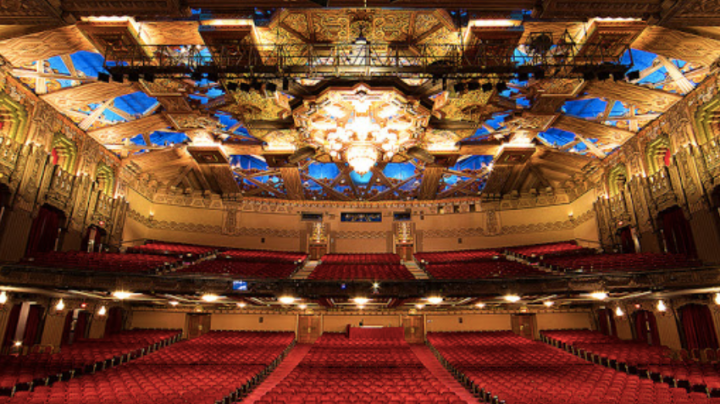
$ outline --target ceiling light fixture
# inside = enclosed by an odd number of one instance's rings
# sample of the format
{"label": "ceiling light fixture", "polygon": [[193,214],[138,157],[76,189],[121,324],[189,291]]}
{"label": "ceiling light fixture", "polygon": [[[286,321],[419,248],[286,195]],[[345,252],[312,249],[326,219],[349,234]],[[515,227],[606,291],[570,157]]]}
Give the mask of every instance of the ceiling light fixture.
{"label": "ceiling light fixture", "polygon": [[420,303],[419,303],[414,306],[418,309],[421,310],[426,306],[424,304]]}
{"label": "ceiling light fixture", "polygon": [[238,308],[242,308],[241,309],[246,307],[246,303],[242,302],[240,302],[236,304]]}
{"label": "ceiling light fixture", "polygon": [[431,304],[438,305],[442,303],[444,299],[443,298],[438,296],[433,296],[435,297],[430,297],[426,300]]}
{"label": "ceiling light fixture", "polygon": [[288,296],[283,296],[278,299],[280,303],[285,305],[289,305],[294,303],[296,299],[294,297]]}
{"label": "ceiling light fixture", "polygon": [[219,296],[214,294],[206,294],[202,296],[202,300],[206,301],[211,303],[217,301],[219,298]]}
{"label": "ceiling light fixture", "polygon": [[554,304],[554,302],[549,300],[547,300],[542,303],[547,307],[552,307]]}
{"label": "ceiling light fixture", "polygon": [[353,300],[356,304],[363,305],[367,304],[369,301],[369,299],[364,297],[357,297],[353,299]]}
{"label": "ceiling light fixture", "polygon": [[603,300],[607,299],[608,295],[607,292],[601,291],[597,291],[599,292],[594,292],[590,294],[590,297],[597,300]]}
{"label": "ceiling light fixture", "polygon": [[179,305],[179,302],[177,301],[171,301],[168,303],[172,306],[176,306]]}
{"label": "ceiling light fixture", "polygon": [[307,305],[305,304],[302,304],[298,305],[298,308],[301,310],[305,310],[307,307]]}
{"label": "ceiling light fixture", "polygon": [[481,302],[479,303],[477,303],[476,306],[477,308],[482,309],[486,307],[486,304]]}
{"label": "ceiling light fixture", "polygon": [[517,295],[507,295],[503,297],[504,299],[505,300],[511,303],[515,303],[521,300],[521,297]]}
{"label": "ceiling light fixture", "polygon": [[133,294],[134,293],[123,291],[117,291],[112,294],[115,298],[122,300],[126,299],[132,296]]}

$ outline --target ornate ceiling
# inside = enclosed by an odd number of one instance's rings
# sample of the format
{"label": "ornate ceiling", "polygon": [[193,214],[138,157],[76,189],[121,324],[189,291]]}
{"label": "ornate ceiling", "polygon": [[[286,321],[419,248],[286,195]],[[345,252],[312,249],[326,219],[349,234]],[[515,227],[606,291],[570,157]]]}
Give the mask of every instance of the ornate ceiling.
{"label": "ornate ceiling", "polygon": [[[720,37],[708,26],[720,24],[706,15],[719,15],[717,1],[703,2],[704,12],[699,14],[682,5],[664,9],[660,1],[635,1],[604,7],[596,2],[577,2],[572,10],[563,2],[491,1],[471,2],[463,11],[448,2],[417,3],[413,9],[365,8],[348,0],[332,3],[333,9],[316,8],[314,3],[261,1],[257,9],[231,12],[231,4],[218,0],[186,10],[169,0],[169,14],[159,19],[155,2],[127,11],[120,5],[104,9],[85,1],[61,1],[64,14],[32,4],[0,6],[0,23],[29,21],[9,17],[44,15],[46,26],[0,25],[0,54],[22,82],[122,159],[127,170],[174,192],[303,200],[431,200],[464,197],[495,199],[570,193],[584,188],[598,163],[677,102],[708,75],[720,53]],[[128,77],[122,82],[97,80],[105,61],[129,61],[140,57],[155,66],[182,67],[194,60],[225,66],[237,62],[241,75],[168,75]],[[628,66],[635,75],[591,78],[563,71],[579,60]],[[471,68],[509,60],[526,67],[550,66],[545,72],[511,77],[496,72],[477,74]],[[376,162],[365,172],[346,163],[357,153]],[[439,75],[451,61],[462,75]]]}

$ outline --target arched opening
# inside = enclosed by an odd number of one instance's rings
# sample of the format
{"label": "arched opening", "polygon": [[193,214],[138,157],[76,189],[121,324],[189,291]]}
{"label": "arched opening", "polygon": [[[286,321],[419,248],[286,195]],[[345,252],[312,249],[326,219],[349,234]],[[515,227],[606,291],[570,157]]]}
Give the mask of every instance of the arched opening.
{"label": "arched opening", "polygon": [[4,143],[7,139],[20,143],[25,142],[27,123],[28,122],[26,110],[22,105],[11,98],[8,94],[4,92],[0,94],[0,144]]}
{"label": "arched opening", "polygon": [[661,227],[666,250],[670,253],[681,254],[686,254],[691,257],[696,257],[697,255],[694,239],[690,225],[685,216],[683,211],[680,207],[675,206],[659,213],[659,223]]}
{"label": "arched opening", "polygon": [[106,325],[104,334],[106,337],[112,335],[116,334],[122,331],[124,315],[124,310],[120,307],[116,306],[108,309],[108,316],[106,321]]}
{"label": "arched opening", "polygon": [[77,160],[77,147],[74,142],[73,142],[60,133],[54,135],[51,151],[52,163],[61,167],[66,172],[74,173],[76,160]]}
{"label": "arched opening", "polygon": [[105,195],[110,196],[114,196],[115,180],[114,172],[111,167],[102,162],[98,164],[96,172],[96,180],[98,187]]}
{"label": "arched opening", "polygon": [[68,312],[66,316],[63,331],[61,338],[61,346],[71,345],[78,341],[86,338],[88,329],[89,313],[82,309],[76,309]]}
{"label": "arched opening", "polygon": [[664,168],[670,165],[672,158],[672,153],[669,140],[667,136],[663,135],[648,144],[646,148],[646,159],[648,170],[648,176],[652,176]]}
{"label": "arched opening", "polygon": [[686,349],[690,351],[697,349],[700,350],[707,348],[718,349],[718,342],[713,319],[712,314],[708,306],[699,304],[687,304],[678,310],[684,338],[683,344]]}
{"label": "arched opening", "polygon": [[87,229],[82,241],[81,250],[89,252],[101,252],[108,232],[104,229],[96,225],[91,225]]}
{"label": "arched opening", "polygon": [[66,221],[66,217],[63,211],[49,205],[44,205],[40,207],[37,218],[33,221],[27,246],[27,254],[29,255],[33,253],[55,251],[59,243],[62,228],[64,227]]}
{"label": "arched opening", "polygon": [[598,311],[598,331],[605,335],[612,336],[617,336],[617,332],[612,310],[607,308],[603,308]]}
{"label": "arched opening", "polygon": [[635,330],[635,340],[647,343],[647,344],[655,346],[660,346],[660,339],[655,316],[652,312],[645,310],[639,310],[633,313]]}
{"label": "arched opening", "polygon": [[618,164],[609,171],[608,178],[608,189],[610,197],[614,197],[618,195],[625,189],[625,185],[627,182],[627,177],[628,177],[626,168],[624,164]]}

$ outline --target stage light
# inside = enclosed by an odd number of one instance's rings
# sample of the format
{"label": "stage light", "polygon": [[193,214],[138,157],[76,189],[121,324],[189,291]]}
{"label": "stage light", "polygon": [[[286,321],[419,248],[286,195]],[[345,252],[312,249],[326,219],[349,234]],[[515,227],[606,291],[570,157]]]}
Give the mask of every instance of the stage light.
{"label": "stage light", "polygon": [[218,295],[212,294],[206,294],[202,296],[202,300],[206,301],[207,302],[213,302],[217,301],[220,297]]}
{"label": "stage light", "polygon": [[22,341],[15,341],[14,344],[15,347],[19,347],[22,346]]}
{"label": "stage light", "polygon": [[590,294],[590,297],[597,300],[605,300],[608,296],[608,294],[606,292],[602,291],[597,291],[599,292],[594,292]]}
{"label": "stage light", "polygon": [[104,316],[106,314],[107,310],[105,306],[101,306],[101,307],[98,312],[99,317],[100,316]]}
{"label": "stage light", "polygon": [[144,73],[144,80],[148,82],[153,83],[155,80],[155,74],[152,72],[148,72]]}
{"label": "stage light", "polygon": [[114,82],[123,83],[124,81],[124,77],[123,73],[119,72],[114,72],[112,73],[111,74],[112,79]]}
{"label": "stage light", "polygon": [[177,301],[171,301],[168,303],[172,306],[178,306],[179,304],[179,302]]}
{"label": "stage light", "polygon": [[620,317],[624,315],[624,313],[620,306],[617,306],[615,312],[616,316]]}
{"label": "stage light", "polygon": [[498,92],[502,92],[508,89],[507,84],[503,81],[501,81],[496,84],[496,87],[498,91]]}
{"label": "stage light", "polygon": [[433,296],[435,297],[430,297],[426,300],[431,304],[438,305],[442,303],[443,302],[443,298],[438,296]]}
{"label": "stage light", "polygon": [[3,292],[0,292],[0,304],[6,304],[8,300],[8,296],[6,292],[5,291],[1,291]]}
{"label": "stage light", "polygon": [[294,297],[288,296],[283,296],[278,299],[280,303],[287,305],[292,304],[294,303],[296,299]]}
{"label": "stage light", "polygon": [[369,303],[369,299],[364,297],[357,297],[352,300],[357,304],[362,305]]}
{"label": "stage light", "polygon": [[483,92],[490,92],[492,91],[494,87],[492,83],[486,83],[482,84],[481,88]]}
{"label": "stage light", "polygon": [[65,306],[63,299],[60,299],[56,305],[55,307],[57,311],[61,311],[64,310]]}
{"label": "stage light", "polygon": [[110,81],[110,76],[108,73],[100,72],[98,74],[97,80],[102,82],[109,83]]}
{"label": "stage light", "polygon": [[517,295],[507,295],[503,297],[504,299],[505,300],[511,303],[515,303],[521,300],[521,297]]}
{"label": "stage light", "polygon": [[544,301],[543,304],[547,307],[551,307],[555,304],[554,303],[553,301],[546,300],[548,301]]}
{"label": "stage light", "polygon": [[640,71],[636,70],[634,71],[628,72],[626,75],[628,81],[635,81],[640,79]]}
{"label": "stage light", "polygon": [[667,308],[663,300],[659,300],[657,304],[657,310],[661,312],[665,312],[667,309]]}
{"label": "stage light", "polygon": [[140,78],[140,74],[139,71],[135,70],[131,70],[128,74],[128,80],[132,82],[139,82]]}
{"label": "stage light", "polygon": [[358,309],[361,310],[362,310],[366,307],[363,305],[358,305]]}
{"label": "stage light", "polygon": [[121,291],[117,291],[112,294],[115,298],[122,300],[126,299],[132,296],[132,294],[131,292]]}

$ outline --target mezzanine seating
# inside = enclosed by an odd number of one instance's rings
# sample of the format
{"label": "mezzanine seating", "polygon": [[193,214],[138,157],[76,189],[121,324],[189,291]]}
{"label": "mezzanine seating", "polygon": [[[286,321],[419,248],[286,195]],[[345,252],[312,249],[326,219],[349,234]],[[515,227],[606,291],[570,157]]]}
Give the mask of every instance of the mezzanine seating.
{"label": "mezzanine seating", "polygon": [[160,255],[169,255],[182,256],[190,258],[206,256],[217,250],[213,247],[192,245],[158,242],[150,242],[144,245],[129,247],[126,252],[131,253],[151,254]]}
{"label": "mezzanine seating", "polygon": [[19,394],[11,398],[0,399],[0,403],[49,404],[93,404],[98,403],[121,404],[173,404],[178,403],[213,404],[220,400],[234,401],[238,396],[238,390],[248,388],[257,381],[258,375],[275,366],[294,341],[294,333],[228,332],[211,332],[201,337],[178,343],[161,351],[112,369],[65,382],[60,382],[48,387],[38,387],[33,392]]}
{"label": "mezzanine seating", "polygon": [[411,280],[415,279],[405,266],[399,264],[389,265],[378,264],[358,265],[323,264],[315,268],[308,278],[312,280]]}
{"label": "mezzanine seating", "polygon": [[415,253],[414,256],[417,261],[423,264],[438,264],[443,263],[466,262],[481,260],[488,260],[501,257],[502,253],[495,249],[484,249],[482,250],[467,250],[459,251],[437,252],[427,252]]}
{"label": "mezzanine seating", "polygon": [[481,261],[461,262],[437,264],[427,264],[425,267],[426,272],[436,279],[479,279],[500,278],[534,276],[551,276],[552,274],[542,270],[537,267],[503,259],[499,259],[488,261]]}
{"label": "mezzanine seating", "polygon": [[222,259],[203,261],[194,265],[190,265],[179,268],[173,273],[181,275],[188,274],[225,276],[232,276],[241,277],[244,279],[282,279],[287,278],[296,271],[298,265],[291,263],[261,262],[250,262]]}
{"label": "mezzanine seating", "polygon": [[661,380],[677,386],[688,387],[695,391],[707,392],[715,396],[720,395],[720,368],[717,363],[703,363],[687,358],[680,360],[673,359],[671,350],[667,347],[651,346],[644,342],[622,340],[616,337],[608,336],[596,331],[584,330],[546,330],[541,332],[548,342],[563,349],[575,351],[582,357],[598,362],[625,366],[642,374],[646,372],[655,380]]}
{"label": "mezzanine seating", "polygon": [[564,255],[583,254],[589,254],[594,252],[594,250],[579,245],[574,241],[565,241],[562,242],[512,247],[507,248],[506,250],[509,254],[522,257],[528,259],[534,259],[538,257],[560,256]]}
{"label": "mezzanine seating", "polygon": [[178,340],[181,334],[181,330],[131,330],[100,339],[85,339],[70,345],[61,347],[60,352],[54,354],[46,353],[31,354],[23,356],[0,356],[0,390],[10,395],[19,384],[31,385],[43,385],[54,379],[66,379],[72,376],[102,368],[112,364],[117,364],[142,355],[144,351],[157,349],[158,347],[167,345]]}
{"label": "mezzanine seating", "polygon": [[25,258],[22,263],[26,265],[100,272],[141,273],[154,273],[161,270],[173,268],[179,265],[179,261],[175,258],[144,254],[97,253],[92,253],[77,251],[67,251],[65,252],[54,252],[34,253],[32,257]]}
{"label": "mezzanine seating", "polygon": [[438,355],[450,370],[458,374],[471,385],[471,389],[487,399],[496,396],[510,404],[605,404],[609,403],[634,404],[698,404],[717,403],[717,399],[709,399],[706,395],[699,393],[688,394],[684,389],[672,388],[668,385],[596,365],[542,343],[534,342],[507,331],[495,332],[464,332],[428,333],[428,340]]}
{"label": "mezzanine seating", "polygon": [[424,366],[403,339],[389,340],[350,340],[343,334],[326,333],[313,345],[309,352],[296,368],[274,388],[264,395],[256,404],[304,403],[325,404],[365,403],[422,404],[466,404]]}
{"label": "mezzanine seating", "polygon": [[401,261],[399,256],[395,254],[385,253],[376,253],[374,254],[327,254],[322,257],[322,264],[347,265],[386,264],[400,264]]}
{"label": "mezzanine seating", "polygon": [[542,260],[543,265],[568,271],[595,272],[629,272],[698,267],[702,265],[700,261],[691,258],[684,254],[638,253],[627,253],[625,254],[598,254],[577,256],[549,257]]}
{"label": "mezzanine seating", "polygon": [[271,262],[278,263],[289,263],[298,264],[306,260],[308,256],[306,253],[300,252],[273,251],[261,250],[227,250],[217,254],[219,260],[220,259],[235,260],[245,262],[258,262],[267,263]]}

